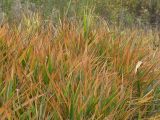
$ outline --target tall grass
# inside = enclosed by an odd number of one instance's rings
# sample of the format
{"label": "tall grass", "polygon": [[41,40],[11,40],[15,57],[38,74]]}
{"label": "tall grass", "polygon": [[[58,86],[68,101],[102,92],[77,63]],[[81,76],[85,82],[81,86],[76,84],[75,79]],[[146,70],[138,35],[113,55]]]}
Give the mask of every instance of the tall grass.
{"label": "tall grass", "polygon": [[33,26],[32,22],[25,17],[24,22],[25,27],[22,29],[16,27],[12,28],[8,25],[3,25],[0,29],[0,119],[44,119],[67,120],[65,119],[78,120],[95,119],[99,120],[106,119],[110,120],[114,119],[118,120],[129,119],[159,119],[160,112],[159,101],[160,94],[159,79],[160,72],[158,68],[159,64],[159,55],[157,52],[156,57],[153,57],[155,52],[152,50],[151,41],[154,37],[140,30],[128,30],[120,32],[112,28],[108,28],[107,24],[102,23],[98,24],[92,21],[96,20],[90,16],[90,12],[85,12],[82,22],[77,21],[71,22],[66,20],[61,22],[55,27],[51,24],[42,27],[37,21]]}

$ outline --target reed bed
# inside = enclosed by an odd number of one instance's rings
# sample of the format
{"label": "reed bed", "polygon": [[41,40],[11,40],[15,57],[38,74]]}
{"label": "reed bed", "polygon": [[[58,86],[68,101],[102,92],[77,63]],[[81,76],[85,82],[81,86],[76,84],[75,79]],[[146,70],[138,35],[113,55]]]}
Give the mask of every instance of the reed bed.
{"label": "reed bed", "polygon": [[84,16],[83,23],[77,22],[61,21],[55,28],[51,23],[44,26],[33,27],[33,25],[30,25],[21,29],[18,27],[12,26],[5,24],[0,29],[0,119],[3,120],[21,119],[58,120],[104,120],[147,119],[160,119],[160,84],[159,57],[158,48],[155,50],[152,49],[152,41],[155,37],[150,34],[143,31],[137,30],[116,31],[113,27],[109,29],[107,25],[101,24],[97,26],[90,24]]}

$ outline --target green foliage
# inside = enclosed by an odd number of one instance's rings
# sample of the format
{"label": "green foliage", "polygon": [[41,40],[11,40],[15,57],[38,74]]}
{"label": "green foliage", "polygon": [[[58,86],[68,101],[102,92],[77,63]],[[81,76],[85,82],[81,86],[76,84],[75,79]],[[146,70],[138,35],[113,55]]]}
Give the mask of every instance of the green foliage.
{"label": "green foliage", "polygon": [[[99,16],[102,17],[111,23],[116,24],[132,25],[133,24],[159,24],[160,18],[160,4],[159,0],[97,0],[58,0],[60,1],[54,0],[26,0],[20,2],[24,5],[29,3],[33,3],[35,8],[43,15],[44,19],[50,19],[51,16],[55,16],[54,17],[59,19],[60,16],[62,19],[69,18],[78,17],[82,17],[86,7],[89,9],[95,8],[95,9],[94,13]],[[1,2],[4,12],[5,12],[9,15],[11,8],[12,4],[12,0],[4,0]],[[58,13],[58,15],[54,14],[55,9]]]}

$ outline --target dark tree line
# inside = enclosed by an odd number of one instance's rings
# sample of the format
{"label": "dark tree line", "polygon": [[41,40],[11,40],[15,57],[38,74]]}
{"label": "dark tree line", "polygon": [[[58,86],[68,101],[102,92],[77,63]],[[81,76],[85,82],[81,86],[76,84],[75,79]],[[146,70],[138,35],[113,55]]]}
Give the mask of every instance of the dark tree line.
{"label": "dark tree line", "polygon": [[59,12],[60,16],[64,16],[66,11],[68,12],[66,17],[81,16],[82,16],[84,9],[86,6],[91,9],[94,8],[94,14],[98,15],[111,22],[112,23],[122,23],[126,25],[129,25],[138,24],[156,26],[160,26],[160,0],[1,0],[0,3],[0,15],[3,11],[8,18],[12,18],[12,16],[15,16],[20,17],[19,14],[20,14],[26,10],[26,8],[33,12],[37,11],[41,11],[41,12],[44,17],[44,19],[48,19],[53,13],[54,9],[55,10]]}

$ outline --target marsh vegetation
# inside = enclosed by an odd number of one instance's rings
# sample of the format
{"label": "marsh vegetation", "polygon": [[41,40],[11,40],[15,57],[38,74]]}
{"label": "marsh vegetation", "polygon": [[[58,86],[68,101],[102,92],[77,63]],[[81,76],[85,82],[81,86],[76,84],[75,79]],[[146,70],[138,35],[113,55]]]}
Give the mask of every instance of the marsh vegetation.
{"label": "marsh vegetation", "polygon": [[158,0],[67,0],[13,0],[2,0],[0,3],[0,21],[1,25],[0,30],[0,120],[10,119],[31,120],[33,119],[38,120],[112,120],[139,120],[143,119],[160,120],[160,59],[160,53],[159,49],[160,43],[160,33],[159,29],[160,15],[160,5]]}

